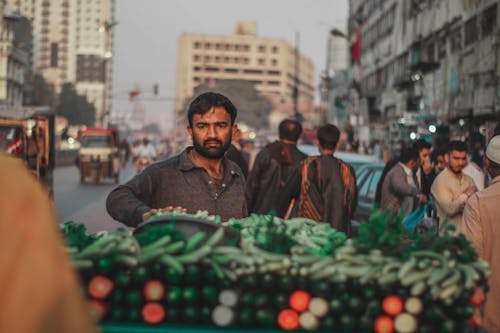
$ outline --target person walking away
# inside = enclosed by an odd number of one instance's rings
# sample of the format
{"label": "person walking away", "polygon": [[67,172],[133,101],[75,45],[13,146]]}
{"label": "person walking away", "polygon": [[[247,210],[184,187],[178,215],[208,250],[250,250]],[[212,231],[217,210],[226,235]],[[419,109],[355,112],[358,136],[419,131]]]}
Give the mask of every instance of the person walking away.
{"label": "person walking away", "polygon": [[193,214],[200,210],[206,210],[209,214],[220,215],[223,221],[232,218],[242,218],[248,216],[245,195],[245,180],[241,170],[236,164],[225,157],[225,153],[230,146],[237,110],[228,98],[218,93],[208,92],[197,96],[188,107],[188,125],[187,130],[192,139],[193,146],[187,148],[179,155],[158,162],[149,166],[128,182],[115,188],[107,197],[106,208],[111,217],[129,226],[135,227],[147,220],[154,214],[163,211],[171,211],[177,208]]}
{"label": "person walking away", "polygon": [[485,301],[483,315],[484,313],[483,321],[484,327],[490,332],[500,332],[500,317],[498,314],[500,307],[500,243],[497,238],[500,232],[500,134],[491,139],[487,146],[484,161],[485,166],[492,179],[492,184],[484,190],[473,194],[467,202],[464,209],[463,216],[463,221],[461,230],[467,239],[469,239],[476,250],[479,256],[489,263],[491,271],[488,283],[490,288]]}
{"label": "person walking away", "polygon": [[457,234],[461,229],[463,209],[468,198],[477,191],[477,189],[471,177],[463,173],[463,169],[467,162],[467,145],[462,141],[454,140],[449,143],[448,150],[449,159],[447,167],[437,176],[431,187],[431,193],[434,198],[437,211],[441,224],[446,221],[447,223],[455,226]]}
{"label": "person walking away", "polygon": [[380,209],[389,210],[396,214],[403,210],[405,218],[416,208],[417,204],[423,204],[427,202],[427,197],[418,189],[414,179],[414,170],[419,167],[419,153],[415,147],[409,147],[406,149],[402,149],[400,154],[399,161],[387,174],[382,184]]}
{"label": "person walking away", "polygon": [[343,232],[350,237],[351,233],[351,220],[357,204],[357,190],[355,174],[352,167],[340,159],[333,156],[339,144],[340,131],[335,125],[327,124],[318,129],[315,143],[319,149],[320,155],[309,157],[302,161],[300,167],[294,171],[287,181],[279,196],[277,214],[285,218],[291,202],[298,202],[298,216],[312,219],[319,222],[328,222],[335,229]]}
{"label": "person walking away", "polygon": [[247,190],[247,200],[250,213],[266,214],[276,208],[276,202],[279,192],[283,187],[287,179],[292,173],[307,156],[297,148],[297,142],[302,132],[302,127],[299,121],[291,119],[285,119],[278,126],[279,140],[269,144],[260,151],[256,157],[253,168],[248,177]]}
{"label": "person walking away", "polygon": [[244,157],[242,152],[240,143],[241,137],[241,131],[237,128],[232,139],[232,142],[226,154],[227,157],[238,165],[242,171],[245,178],[246,179],[248,175],[248,164]]}
{"label": "person walking away", "polygon": [[138,146],[135,152],[136,156],[136,171],[137,173],[141,172],[144,168],[150,164],[155,161],[157,154],[156,150],[147,137],[144,137],[141,145]]}

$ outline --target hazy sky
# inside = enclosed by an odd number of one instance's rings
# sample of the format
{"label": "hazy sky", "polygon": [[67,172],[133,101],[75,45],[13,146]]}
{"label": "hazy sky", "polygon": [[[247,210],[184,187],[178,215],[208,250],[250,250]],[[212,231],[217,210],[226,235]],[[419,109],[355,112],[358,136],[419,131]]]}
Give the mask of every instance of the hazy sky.
{"label": "hazy sky", "polygon": [[[347,0],[139,0],[115,0],[116,7],[115,18],[118,23],[114,28],[115,35],[113,77],[113,112],[123,112],[131,109],[131,104],[127,99],[130,90],[138,86],[144,91],[151,91],[154,83],[159,83],[160,101],[143,101],[146,111],[146,122],[160,121],[163,129],[167,129],[172,109],[172,102],[168,100],[175,96],[175,81],[177,57],[177,38],[184,32],[231,35],[234,31],[234,25],[237,20],[257,20],[257,32],[260,37],[282,38],[294,44],[296,31],[300,33],[300,51],[312,60],[317,71],[316,84],[320,73],[325,66],[327,33],[330,29],[335,27],[345,31],[348,9]],[[144,93],[144,98],[153,95]]]}

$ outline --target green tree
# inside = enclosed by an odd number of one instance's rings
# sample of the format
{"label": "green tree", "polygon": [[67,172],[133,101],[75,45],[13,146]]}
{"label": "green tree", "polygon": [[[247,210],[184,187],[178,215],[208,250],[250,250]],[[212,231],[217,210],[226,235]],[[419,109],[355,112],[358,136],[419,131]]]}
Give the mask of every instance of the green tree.
{"label": "green tree", "polygon": [[85,96],[78,95],[73,84],[69,83],[65,83],[62,87],[58,103],[56,107],[56,114],[67,118],[69,124],[72,125],[83,124],[89,126],[94,126],[96,114],[94,105],[88,102]]}
{"label": "green tree", "polygon": [[[194,96],[210,91],[217,92],[222,94],[229,98],[236,107],[238,111],[237,122],[241,122],[256,128],[269,128],[268,118],[269,114],[274,107],[271,102],[256,89],[254,84],[248,81],[242,80],[236,80],[222,79],[220,80],[216,80],[214,84],[202,84],[194,88]],[[183,109],[187,110],[187,106]]]}

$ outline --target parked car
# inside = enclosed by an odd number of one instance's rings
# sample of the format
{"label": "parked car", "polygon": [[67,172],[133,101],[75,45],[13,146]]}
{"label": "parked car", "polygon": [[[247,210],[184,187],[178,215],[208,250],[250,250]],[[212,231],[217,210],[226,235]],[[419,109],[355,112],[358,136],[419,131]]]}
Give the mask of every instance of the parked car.
{"label": "parked car", "polygon": [[353,220],[353,225],[368,221],[374,203],[377,186],[382,174],[385,164],[381,163],[369,163],[361,167],[357,172],[358,199],[358,203]]}
{"label": "parked car", "polygon": [[[367,155],[350,152],[342,151],[335,151],[334,156],[351,165],[355,171],[356,175],[358,175],[358,170],[363,166],[370,163],[376,163],[380,161],[376,156],[372,155]],[[319,151],[317,146],[308,144],[301,144],[303,145],[298,145],[298,149],[310,156],[319,155]]]}

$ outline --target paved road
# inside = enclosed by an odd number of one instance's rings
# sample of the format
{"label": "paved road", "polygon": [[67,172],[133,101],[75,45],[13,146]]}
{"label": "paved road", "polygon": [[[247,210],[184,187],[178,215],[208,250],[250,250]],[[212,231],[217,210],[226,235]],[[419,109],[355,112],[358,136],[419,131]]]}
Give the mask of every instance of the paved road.
{"label": "paved road", "polygon": [[[54,179],[55,202],[60,222],[74,221],[85,224],[89,232],[93,233],[102,230],[113,230],[123,225],[113,220],[107,213],[105,207],[105,201],[109,192],[116,186],[111,179],[102,184],[80,184],[78,170],[75,166],[64,166],[55,168]],[[129,163],[125,168],[121,170],[120,178],[120,182],[124,182],[130,179],[134,173],[133,166]]]}

